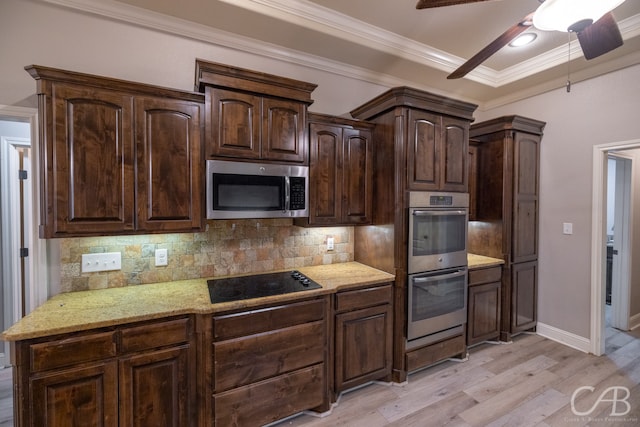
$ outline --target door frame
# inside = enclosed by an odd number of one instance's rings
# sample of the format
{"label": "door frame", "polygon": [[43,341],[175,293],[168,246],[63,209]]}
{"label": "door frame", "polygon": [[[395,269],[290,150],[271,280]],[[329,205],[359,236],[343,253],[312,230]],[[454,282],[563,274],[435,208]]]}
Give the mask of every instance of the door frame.
{"label": "door frame", "polygon": [[[26,314],[32,311],[47,300],[49,292],[49,280],[47,256],[48,250],[48,245],[46,241],[38,238],[39,234],[38,230],[40,206],[39,189],[40,189],[39,180],[40,174],[38,117],[36,108],[31,108],[0,105],[0,119],[7,121],[29,122],[30,128],[31,152],[31,205],[33,212],[33,216],[31,224],[31,240],[29,248],[29,255],[31,259],[30,268],[28,273],[29,279],[26,290],[25,307]],[[8,355],[8,343],[0,341],[0,352],[4,356]],[[16,317],[13,313],[9,316],[9,320],[12,324]],[[17,254],[17,250],[10,253]],[[13,297],[11,297],[13,306]]]}
{"label": "door frame", "polygon": [[595,145],[593,149],[593,172],[592,215],[591,270],[591,305],[590,338],[590,352],[598,357],[605,353],[605,306],[606,278],[606,270],[605,266],[606,258],[606,213],[607,205],[605,201],[607,178],[607,163],[610,152],[631,149],[640,148],[640,139],[631,140]]}

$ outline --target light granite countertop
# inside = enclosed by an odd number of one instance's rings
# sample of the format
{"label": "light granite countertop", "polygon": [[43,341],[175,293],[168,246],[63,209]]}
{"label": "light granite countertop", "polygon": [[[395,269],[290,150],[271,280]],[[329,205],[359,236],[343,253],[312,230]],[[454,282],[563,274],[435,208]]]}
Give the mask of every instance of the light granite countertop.
{"label": "light granite countertop", "polygon": [[183,314],[210,314],[332,293],[345,289],[385,283],[396,279],[393,275],[356,262],[297,268],[298,270],[322,286],[322,288],[307,291],[254,299],[211,304],[206,279],[198,279],[86,291],[64,293],[54,296],[1,334],[0,338],[7,341],[16,341],[39,337],[104,327]]}
{"label": "light granite countertop", "polygon": [[468,254],[468,268],[472,269],[473,268],[482,268],[496,266],[504,264],[504,260],[496,258],[481,255],[473,254]]}

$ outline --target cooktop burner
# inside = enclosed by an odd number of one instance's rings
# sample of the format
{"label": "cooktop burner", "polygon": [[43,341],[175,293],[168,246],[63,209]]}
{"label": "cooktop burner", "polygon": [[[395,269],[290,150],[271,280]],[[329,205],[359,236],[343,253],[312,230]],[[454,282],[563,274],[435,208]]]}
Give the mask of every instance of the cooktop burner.
{"label": "cooktop burner", "polygon": [[319,284],[308,278],[299,272],[295,270],[289,272],[271,273],[228,278],[214,279],[207,281],[210,297],[212,303],[228,302],[232,301],[271,296],[314,289],[322,288]]}

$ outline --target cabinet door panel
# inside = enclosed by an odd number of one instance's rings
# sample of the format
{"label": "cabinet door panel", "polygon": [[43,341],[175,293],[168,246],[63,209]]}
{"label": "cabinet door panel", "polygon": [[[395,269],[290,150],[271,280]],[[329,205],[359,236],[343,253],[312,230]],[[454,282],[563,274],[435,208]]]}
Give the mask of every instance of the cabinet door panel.
{"label": "cabinet door panel", "polygon": [[251,159],[258,159],[260,155],[260,142],[261,98],[253,95],[206,87],[207,98],[212,100],[207,106],[206,120],[207,137],[207,156],[241,157]]}
{"label": "cabinet door panel", "polygon": [[120,410],[121,424],[133,427],[146,426],[150,427],[163,426],[187,426],[189,422],[188,365],[188,344],[180,347],[140,354],[125,358],[120,360]]}
{"label": "cabinet door panel", "polygon": [[315,124],[310,124],[310,161],[311,165],[310,172],[310,224],[335,224],[341,221],[342,182],[339,178],[341,174],[341,164],[342,128],[334,126]]}
{"label": "cabinet door panel", "polygon": [[539,147],[540,137],[535,135],[521,134],[515,134],[514,154],[513,211],[512,258],[513,262],[531,261],[537,259],[538,243],[538,201]]}
{"label": "cabinet door panel", "polygon": [[537,262],[527,262],[512,265],[512,281],[511,285],[512,293],[512,314],[511,325],[512,333],[523,331],[534,327],[537,319]]}
{"label": "cabinet door panel", "polygon": [[269,160],[273,160],[304,163],[306,157],[306,140],[304,135],[305,123],[305,105],[297,102],[264,98],[263,107],[262,157]]}
{"label": "cabinet door panel", "polygon": [[343,134],[343,165],[342,169],[344,174],[343,183],[343,218],[346,223],[362,224],[371,221],[372,197],[372,146],[371,133],[366,131],[349,129],[344,129]]}
{"label": "cabinet door panel", "polygon": [[443,127],[442,150],[439,161],[442,165],[441,173],[442,173],[440,189],[448,191],[466,192],[468,187],[468,171],[467,167],[468,151],[468,121],[456,120],[449,118],[443,118]]}
{"label": "cabinet door panel", "polygon": [[381,306],[358,310],[337,315],[336,320],[335,351],[336,355],[335,374],[335,381],[336,391],[339,392],[371,380],[380,378],[390,374],[392,357],[392,325],[391,306],[387,304]]}
{"label": "cabinet door panel", "polygon": [[438,190],[440,183],[440,163],[438,160],[440,156],[440,146],[438,142],[441,138],[440,134],[440,117],[434,114],[430,114],[422,111],[410,110],[409,115],[409,131],[408,176],[410,189],[417,190]]}
{"label": "cabinet door panel", "polygon": [[52,198],[48,201],[53,206],[47,206],[47,216],[52,215],[53,234],[63,235],[67,233],[84,234],[134,230],[133,166],[132,97],[100,89],[67,86],[63,84],[54,84],[53,97],[53,111],[51,140],[46,141],[54,145],[46,150],[53,155],[47,160],[53,170],[47,170],[46,178]]}
{"label": "cabinet door panel", "polygon": [[165,230],[169,231],[199,229],[202,219],[200,198],[202,177],[201,169],[200,120],[200,104],[164,99],[136,99],[136,133],[138,160],[138,228],[142,230]]}
{"label": "cabinet door panel", "polygon": [[500,314],[501,310],[500,299],[501,282],[493,282],[469,287],[468,321],[467,328],[467,346],[491,339],[497,339],[500,334]]}
{"label": "cabinet door panel", "polygon": [[48,375],[38,376],[30,381],[33,408],[38,410],[32,410],[33,422],[34,427],[46,426],[51,427],[114,427],[119,425],[118,418],[117,386],[117,372],[116,361],[88,367],[59,371]]}

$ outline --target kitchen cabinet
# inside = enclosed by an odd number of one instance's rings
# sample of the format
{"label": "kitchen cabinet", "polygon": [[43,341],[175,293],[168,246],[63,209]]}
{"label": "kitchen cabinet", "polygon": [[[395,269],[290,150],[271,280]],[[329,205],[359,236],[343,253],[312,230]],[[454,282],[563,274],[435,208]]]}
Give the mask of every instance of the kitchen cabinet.
{"label": "kitchen cabinet", "polygon": [[408,137],[409,141],[408,154],[408,184],[410,190],[425,191],[438,191],[467,192],[468,184],[468,172],[467,167],[468,155],[468,144],[469,121],[464,119],[458,119],[426,111],[414,109],[408,109]]}
{"label": "kitchen cabinet", "polygon": [[506,116],[471,125],[470,137],[478,141],[478,178],[483,184],[477,186],[476,223],[469,222],[469,252],[499,258],[505,261],[502,278],[501,303],[502,308],[501,325],[501,339],[509,342],[513,334],[535,328],[536,322],[538,236],[539,174],[540,146],[545,122],[519,116]]}
{"label": "kitchen cabinet", "polygon": [[182,92],[135,83],[31,65],[27,70],[37,81],[39,102],[41,177],[41,216],[40,236],[47,238],[98,235],[200,230],[202,226],[201,184],[203,179],[200,141],[203,98],[200,94]]}
{"label": "kitchen cabinet", "polygon": [[477,203],[478,181],[478,143],[473,140],[469,140],[468,163],[468,182],[469,204],[469,221],[475,221],[477,217]]}
{"label": "kitchen cabinet", "polygon": [[372,177],[373,161],[373,149],[372,132],[373,124],[317,114],[309,114],[310,161],[309,218],[295,222],[301,225],[358,225],[367,224],[371,222],[373,187]]}
{"label": "kitchen cabinet", "polygon": [[212,316],[212,353],[208,357],[211,363],[212,405],[214,425],[219,426],[237,425],[263,425],[307,409],[320,408],[324,411],[330,409],[327,382],[327,349],[328,329],[326,297],[263,307],[250,310]]}
{"label": "kitchen cabinet", "polygon": [[392,283],[380,286],[339,292],[335,295],[335,319],[334,398],[341,392],[370,381],[383,379],[390,380],[392,364],[392,345],[393,323],[392,299],[393,292]]}
{"label": "kitchen cabinet", "polygon": [[17,426],[144,426],[182,426],[193,425],[195,410],[195,387],[191,379],[195,374],[195,360],[192,323],[190,316],[158,321],[22,341],[14,344],[15,383]]}
{"label": "kitchen cabinet", "polygon": [[317,85],[282,77],[205,61],[196,60],[196,88],[205,94],[206,103],[205,126],[205,150],[207,158],[252,160],[258,160],[270,162],[308,164],[308,142],[306,136],[306,122],[307,108],[312,102],[309,95]]}
{"label": "kitchen cabinet", "polygon": [[492,266],[483,268],[469,268],[468,287],[468,308],[467,331],[467,346],[490,340],[498,340],[500,335],[501,293],[502,266]]}
{"label": "kitchen cabinet", "polygon": [[477,105],[408,87],[397,87],[389,90],[351,111],[352,118],[374,123],[373,138],[375,142],[373,158],[374,186],[372,222],[370,226],[354,227],[354,260],[395,275],[393,298],[393,380],[400,383],[406,380],[407,372],[447,358],[466,353],[465,336],[461,334],[448,340],[408,351],[406,347],[407,335],[408,222],[409,192],[416,190],[467,192],[468,180],[467,166],[469,127]]}

